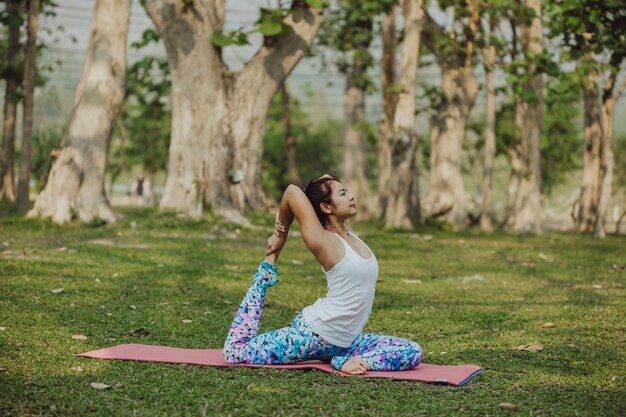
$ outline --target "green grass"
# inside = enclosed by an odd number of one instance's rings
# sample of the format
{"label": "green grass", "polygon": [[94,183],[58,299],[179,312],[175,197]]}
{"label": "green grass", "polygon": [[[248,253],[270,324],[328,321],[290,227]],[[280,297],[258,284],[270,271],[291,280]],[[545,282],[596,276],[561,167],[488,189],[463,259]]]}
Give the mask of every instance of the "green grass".
{"label": "green grass", "polygon": [[[316,416],[381,415],[401,416],[444,415],[620,416],[626,414],[625,364],[626,272],[612,266],[626,263],[626,239],[613,236],[600,241],[581,235],[549,233],[542,236],[483,235],[472,230],[457,235],[426,228],[411,233],[383,231],[371,225],[355,225],[379,258],[380,274],[374,310],[365,331],[385,333],[415,339],[425,350],[425,362],[440,364],[479,364],[486,371],[462,388],[415,383],[347,378],[316,372],[221,368],[85,359],[74,354],[122,343],[156,344],[190,348],[220,348],[237,307],[263,254],[265,240],[271,229],[271,216],[255,215],[253,230],[241,230],[208,218],[198,221],[179,219],[172,215],[137,209],[125,211],[125,219],[115,225],[95,227],[72,225],[62,228],[47,222],[26,220],[5,212],[0,218],[0,328],[0,369],[0,415],[22,416],[37,415],[79,416],[240,415]],[[298,310],[324,294],[325,284],[321,269],[296,235],[291,237],[279,263],[281,283],[269,291],[261,331],[286,326]],[[511,348],[537,340],[546,346],[540,353],[516,351]],[[513,402],[521,411],[517,413],[499,409],[499,402]],[[129,332],[143,326],[151,334],[143,337],[128,336]],[[92,381],[112,386],[107,390],[92,389]],[[87,335],[85,342],[70,338],[76,332]],[[546,321],[557,324],[553,329],[541,328]],[[64,288],[64,293],[52,294],[54,288]]]}

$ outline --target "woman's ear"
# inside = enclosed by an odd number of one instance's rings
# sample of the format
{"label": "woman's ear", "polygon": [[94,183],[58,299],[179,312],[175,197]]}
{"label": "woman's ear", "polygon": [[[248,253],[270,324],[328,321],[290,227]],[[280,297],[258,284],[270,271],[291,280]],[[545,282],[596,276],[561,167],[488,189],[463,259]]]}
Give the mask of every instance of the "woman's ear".
{"label": "woman's ear", "polygon": [[330,206],[331,205],[329,205],[325,203],[320,203],[320,207],[323,212],[329,215],[330,214],[332,214],[332,210]]}

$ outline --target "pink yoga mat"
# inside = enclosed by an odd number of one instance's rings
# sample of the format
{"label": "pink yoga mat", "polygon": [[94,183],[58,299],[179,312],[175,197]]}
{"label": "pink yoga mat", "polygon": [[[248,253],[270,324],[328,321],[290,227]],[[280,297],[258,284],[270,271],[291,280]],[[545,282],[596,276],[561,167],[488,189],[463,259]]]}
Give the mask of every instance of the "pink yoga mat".
{"label": "pink yoga mat", "polygon": [[[326,372],[347,376],[347,374],[334,370],[329,364],[314,360],[285,365],[231,365],[226,362],[220,349],[187,349],[159,346],[136,344],[125,344],[79,354],[79,356],[102,359],[112,359],[187,364],[222,367],[233,366],[239,366],[259,368],[288,369],[316,369]],[[483,372],[479,366],[471,365],[455,366],[432,365],[423,363],[413,369],[405,371],[371,371],[359,376],[367,378],[392,378],[396,380],[408,380],[433,383],[443,383],[458,386],[465,384],[474,376]]]}

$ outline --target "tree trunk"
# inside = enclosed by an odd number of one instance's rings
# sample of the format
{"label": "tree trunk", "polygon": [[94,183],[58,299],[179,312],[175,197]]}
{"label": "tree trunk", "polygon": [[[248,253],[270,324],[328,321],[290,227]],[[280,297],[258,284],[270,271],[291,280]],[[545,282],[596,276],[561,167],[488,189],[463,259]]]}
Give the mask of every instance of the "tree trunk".
{"label": "tree trunk", "polygon": [[179,0],[146,0],[145,7],[165,43],[172,81],[172,128],[167,180],[160,207],[199,216],[206,205],[235,222],[246,222],[241,213],[246,206],[257,210],[265,205],[261,184],[263,141],[266,115],[271,97],[310,46],[323,19],[321,10],[312,9],[300,2],[294,2],[285,22],[294,29],[290,34],[266,39],[264,44],[241,72],[233,75],[221,61],[220,51],[209,42],[212,32],[222,30],[224,19],[224,1],[198,0],[192,3]]}
{"label": "tree trunk", "polygon": [[35,202],[34,208],[29,212],[29,216],[50,217],[57,223],[63,223],[72,219],[74,215],[84,222],[88,222],[98,218],[108,222],[115,222],[116,216],[108,202],[104,189],[104,178],[108,147],[113,129],[124,95],[126,47],[131,0],[96,0],[92,23],[92,29],[84,68],[76,93],[75,105],[60,155],[53,165],[48,182],[45,188]]}
{"label": "tree trunk", "polygon": [[284,82],[280,86],[283,108],[283,120],[285,132],[285,154],[286,160],[288,181],[299,186],[301,185],[301,180],[297,169],[296,158],[296,144],[293,136],[291,118],[290,99],[290,95]]}
{"label": "tree trunk", "polygon": [[397,6],[392,6],[390,11],[385,17],[383,22],[382,31],[383,52],[381,62],[381,81],[383,100],[383,112],[379,127],[379,133],[377,141],[378,196],[378,207],[376,215],[384,218],[387,201],[389,180],[391,176],[391,153],[392,129],[397,102],[397,93],[391,90],[396,78],[396,31],[395,21]]}
{"label": "tree trunk", "polygon": [[418,189],[417,172],[415,161],[416,146],[415,123],[415,102],[416,76],[424,14],[422,7],[422,0],[402,0],[401,4],[404,17],[404,42],[402,46],[401,77],[402,90],[399,94],[390,140],[391,157],[390,164],[392,174],[388,181],[388,192],[385,209],[385,227],[392,228],[409,228],[417,224],[420,220],[420,213]]}
{"label": "tree trunk", "polygon": [[598,72],[594,69],[586,74],[583,83],[584,107],[584,134],[583,167],[581,186],[581,192],[578,202],[577,211],[575,215],[576,229],[590,234],[594,229],[596,223],[599,197],[600,181],[600,156],[602,144],[602,116],[599,87],[597,83]]}
{"label": "tree trunk", "polygon": [[600,184],[599,197],[597,207],[597,216],[594,228],[594,237],[605,237],[606,233],[605,226],[605,220],[612,193],[612,184],[614,164],[614,158],[612,145],[613,127],[613,118],[614,108],[616,100],[610,100],[603,102],[602,109],[602,129],[603,133],[602,137],[600,161]]}
{"label": "tree trunk", "polygon": [[[523,88],[534,96],[534,100],[525,100],[520,97],[516,98],[515,124],[516,128],[516,144],[511,150],[512,170],[508,193],[509,203],[509,214],[507,218],[508,226],[515,232],[541,233],[541,195],[540,186],[541,182],[540,161],[540,140],[542,109],[543,104],[542,95],[542,79],[540,74],[528,79]],[[531,26],[522,25],[522,45],[527,53],[537,55],[542,52],[541,11],[541,0],[527,0],[527,5],[535,10],[535,17],[532,22]],[[526,65],[525,73],[532,74],[536,72],[536,64],[531,62]]]}
{"label": "tree trunk", "polygon": [[482,192],[482,203],[480,221],[480,226],[483,231],[492,232],[493,230],[492,220],[493,216],[492,195],[493,171],[496,149],[495,124],[496,111],[495,100],[495,78],[496,50],[494,42],[495,32],[495,24],[490,20],[490,42],[488,47],[484,50],[484,54],[486,75],[486,115],[485,138]]}
{"label": "tree trunk", "polygon": [[39,26],[39,20],[40,0],[30,0],[28,14],[28,31],[25,55],[25,66],[23,83],[24,87],[23,112],[23,126],[19,175],[17,191],[17,209],[19,213],[25,213],[29,208],[30,201],[29,196],[30,168],[32,149],[33,123],[34,99],[34,93],[36,78],[36,48],[37,34]]}
{"label": "tree trunk", "polygon": [[[436,57],[441,69],[443,96],[436,115],[433,119],[431,125],[430,189],[428,195],[421,201],[422,217],[427,218],[437,218],[451,224],[456,230],[466,227],[467,209],[463,184],[461,158],[466,125],[478,91],[478,83],[473,72],[474,38],[479,20],[478,0],[467,0],[468,9],[471,13],[464,43],[442,48],[441,42],[433,42],[433,36],[427,37],[427,44]],[[438,36],[451,36],[431,19],[429,23]]]}
{"label": "tree trunk", "polygon": [[363,129],[366,122],[365,113],[365,91],[353,81],[359,79],[362,75],[357,64],[353,73],[348,74],[345,95],[345,106],[347,125],[344,144],[343,163],[343,173],[342,180],[347,189],[357,197],[357,202],[360,208],[359,210],[358,219],[367,219],[372,217],[374,211],[372,207],[371,196],[371,192],[365,174],[365,163]]}
{"label": "tree trunk", "polygon": [[8,28],[8,35],[7,62],[10,64],[5,79],[4,112],[3,117],[3,140],[2,149],[0,153],[0,201],[4,200],[15,201],[16,194],[14,172],[16,116],[17,102],[17,90],[20,77],[19,72],[20,28],[18,23],[20,12],[19,8],[20,4],[20,0],[6,0],[6,13],[10,16],[14,17],[13,21]]}
{"label": "tree trunk", "polygon": [[428,196],[421,203],[423,217],[439,218],[453,225],[455,229],[463,228],[467,218],[467,210],[461,168],[461,161],[463,141],[466,125],[478,91],[478,84],[473,72],[471,65],[466,66],[461,62],[462,57],[448,57],[453,59],[447,62],[440,62],[442,73],[442,89],[445,95],[431,126],[430,189]]}

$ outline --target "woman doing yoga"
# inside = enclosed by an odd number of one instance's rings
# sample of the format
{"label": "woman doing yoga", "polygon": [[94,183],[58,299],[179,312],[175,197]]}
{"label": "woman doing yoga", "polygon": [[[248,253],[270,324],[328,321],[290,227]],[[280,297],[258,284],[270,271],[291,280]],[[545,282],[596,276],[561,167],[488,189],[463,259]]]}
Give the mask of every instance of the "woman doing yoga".
{"label": "woman doing yoga", "polygon": [[[358,212],[355,199],[340,182],[325,174],[320,178],[309,183],[304,192],[295,185],[288,186],[282,197],[273,235],[269,238],[266,257],[257,270],[250,287],[237,312],[224,345],[224,356],[229,363],[266,364],[284,364],[313,359],[330,362],[335,369],[352,374],[362,374],[369,370],[394,371],[411,369],[422,361],[422,348],[416,343],[406,339],[376,334],[361,333],[371,313],[378,273],[378,264],[373,252],[353,233],[346,221]],[[274,265],[287,240],[288,231],[294,217],[299,221],[304,243],[321,265],[327,277],[328,294],[298,313],[289,327],[258,334],[265,294],[268,288],[278,283],[277,269]]]}

